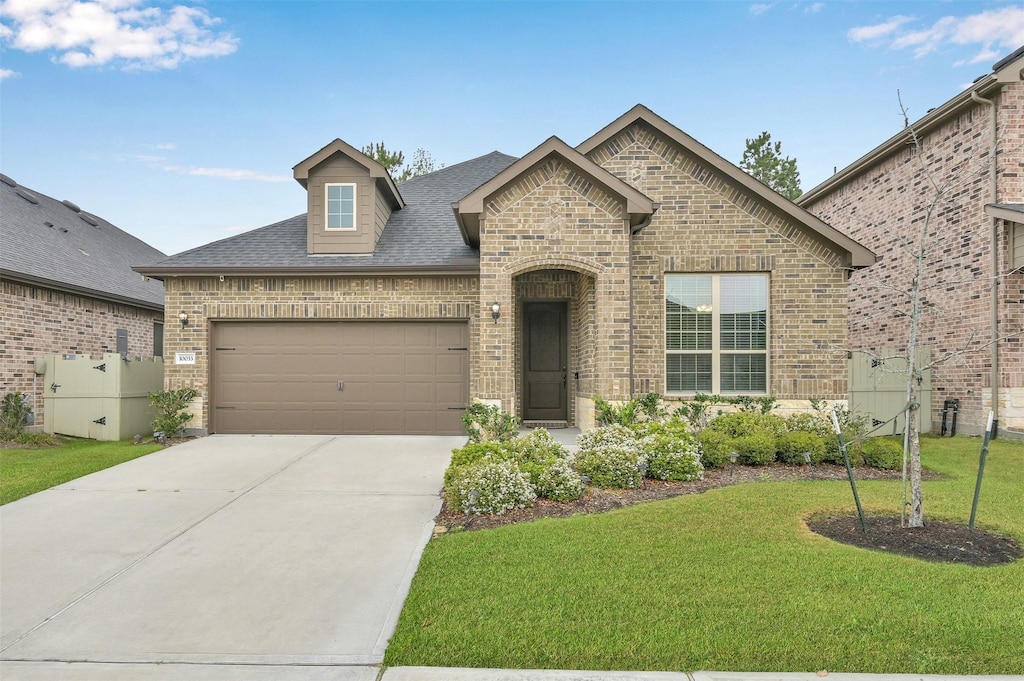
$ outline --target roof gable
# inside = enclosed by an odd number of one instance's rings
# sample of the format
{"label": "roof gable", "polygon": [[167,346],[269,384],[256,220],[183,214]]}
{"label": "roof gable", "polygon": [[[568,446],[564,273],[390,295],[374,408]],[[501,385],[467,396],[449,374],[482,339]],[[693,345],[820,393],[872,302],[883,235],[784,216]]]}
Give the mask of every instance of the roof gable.
{"label": "roof gable", "polygon": [[656,210],[656,205],[647,197],[553,135],[526,155],[452,205],[461,232],[466,244],[474,247],[479,245],[480,219],[486,200],[550,157],[555,156],[566,162],[614,195],[622,198],[626,212],[632,226],[640,224]]}
{"label": "roof gable", "polygon": [[164,290],[161,282],[145,280],[131,269],[133,265],[149,263],[167,257],[163,253],[99,217],[86,212],[70,201],[60,201],[20,185],[6,176],[0,176],[0,277],[154,310],[163,310]]}
{"label": "roof gable", "polygon": [[378,186],[392,203],[393,208],[398,209],[405,207],[405,203],[397,187],[386,168],[339,138],[337,138],[293,167],[293,175],[303,188],[307,188],[310,171],[336,154],[342,154],[367,170],[371,178],[375,179]]}
{"label": "roof gable", "polygon": [[577,149],[581,154],[588,155],[629,127],[639,122],[646,124],[705,163],[731,183],[759,199],[781,215],[805,227],[851,255],[851,263],[855,268],[875,263],[875,255],[867,248],[833,228],[768,187],[659,116],[643,105],[638,104],[579,145]]}

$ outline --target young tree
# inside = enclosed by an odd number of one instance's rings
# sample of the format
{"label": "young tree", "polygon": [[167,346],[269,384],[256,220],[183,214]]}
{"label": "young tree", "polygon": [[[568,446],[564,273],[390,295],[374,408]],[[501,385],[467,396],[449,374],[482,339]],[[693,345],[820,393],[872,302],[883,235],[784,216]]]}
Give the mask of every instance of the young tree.
{"label": "young tree", "polygon": [[765,131],[755,138],[746,140],[746,146],[739,167],[780,194],[791,200],[798,198],[802,193],[796,159],[788,157],[782,158],[781,141],[772,143],[770,133]]}
{"label": "young tree", "polygon": [[[931,155],[923,153],[922,140],[912,125],[900,99],[914,170],[906,187],[916,195],[909,215],[897,221],[909,225],[908,231],[892,230],[894,249],[885,255],[890,267],[881,272],[866,270],[864,280],[850,287],[887,292],[889,304],[881,306],[867,323],[885,323],[895,328],[904,323],[905,341],[895,358],[871,353],[884,367],[887,359],[899,359],[900,369],[893,369],[906,375],[905,452],[904,472],[909,469],[910,507],[907,523],[909,527],[922,527],[924,520],[919,421],[922,383],[925,373],[937,366],[987,350],[995,344],[1024,334],[1024,328],[1007,328],[996,337],[986,338],[983,330],[973,329],[925,363],[917,363],[918,350],[935,339],[936,329],[964,327],[957,319],[957,312],[942,303],[944,292],[973,283],[985,275],[976,270],[943,266],[943,256],[971,237],[960,228],[961,214],[968,209],[963,199],[965,187],[987,173],[988,154],[945,165]],[[1005,272],[994,271],[988,276],[997,278],[1005,276]]]}

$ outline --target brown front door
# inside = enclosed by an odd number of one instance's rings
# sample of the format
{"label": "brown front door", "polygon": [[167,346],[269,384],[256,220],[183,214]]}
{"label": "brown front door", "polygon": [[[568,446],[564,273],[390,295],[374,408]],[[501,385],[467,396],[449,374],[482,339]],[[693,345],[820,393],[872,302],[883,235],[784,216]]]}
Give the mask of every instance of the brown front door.
{"label": "brown front door", "polygon": [[524,303],[523,334],[523,419],[528,420],[551,421],[566,421],[568,417],[567,370],[568,366],[568,343],[567,304],[563,302]]}

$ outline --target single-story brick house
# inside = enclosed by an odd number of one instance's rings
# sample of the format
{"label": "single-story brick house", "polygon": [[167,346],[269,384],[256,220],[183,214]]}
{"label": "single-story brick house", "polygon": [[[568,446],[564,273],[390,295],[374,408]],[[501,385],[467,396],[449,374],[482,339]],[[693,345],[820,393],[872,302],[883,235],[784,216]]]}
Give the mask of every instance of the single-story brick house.
{"label": "single-story brick house", "polygon": [[656,390],[672,398],[703,393],[770,395],[797,408],[814,398],[847,399],[845,286],[850,271],[873,263],[874,253],[769,189],[643,106],[637,106],[574,148],[553,136],[520,159],[495,152],[396,185],[382,166],[338,139],[294,167],[294,177],[308,192],[308,213],[135,269],[166,281],[168,353],[194,353],[194,363],[167,365],[166,387],[195,386],[199,429],[226,433],[462,433],[461,412],[471,399],[486,400],[533,423],[583,425],[593,422],[593,395],[615,400]]}
{"label": "single-story brick house", "polygon": [[98,216],[90,214],[71,201],[61,201],[20,185],[7,175],[0,175],[0,393],[19,392],[28,394],[37,425],[44,423],[41,377],[34,373],[35,360],[51,354],[100,355],[119,351],[119,340],[130,356],[162,356],[164,301],[163,283],[146,279],[131,269],[132,264],[166,258],[163,253]]}
{"label": "single-story brick house", "polygon": [[796,200],[798,204],[880,255],[879,263],[852,276],[850,291],[850,335],[853,348],[877,353],[906,346],[908,318],[896,313],[914,261],[900,240],[914,235],[935,195],[927,176],[946,189],[931,221],[930,252],[925,260],[926,312],[922,317],[922,345],[934,358],[971,349],[932,369],[932,428],[937,430],[944,402],[955,399],[959,406],[959,431],[976,434],[984,431],[989,410],[993,411],[1002,434],[1024,438],[1024,287],[1024,46],[1003,59],[954,98],[936,108]]}

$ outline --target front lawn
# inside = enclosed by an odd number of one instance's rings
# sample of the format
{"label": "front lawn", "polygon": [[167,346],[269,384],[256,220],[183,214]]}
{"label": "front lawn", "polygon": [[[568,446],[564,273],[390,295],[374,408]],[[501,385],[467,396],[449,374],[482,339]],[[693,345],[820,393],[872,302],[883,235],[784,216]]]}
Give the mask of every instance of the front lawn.
{"label": "front lawn", "polygon": [[114,442],[61,438],[62,446],[36,449],[24,448],[0,448],[0,505],[8,503],[29,495],[89,474],[153,452],[163,448],[158,444],[135,445],[132,441]]}
{"label": "front lawn", "polygon": [[[1024,674],[1024,561],[993,567],[933,563],[841,545],[807,531],[803,517],[824,510],[854,509],[848,483],[811,481],[742,484],[594,516],[580,516],[442,536],[428,544],[384,663],[391,665],[589,669],[874,672],[950,674]],[[924,464],[945,477],[925,484],[925,517],[966,524],[973,494],[980,439],[924,439]],[[978,514],[978,525],[1024,540],[1024,443],[993,442]],[[866,481],[858,486],[868,510],[898,512],[901,500],[900,482]]]}

